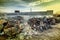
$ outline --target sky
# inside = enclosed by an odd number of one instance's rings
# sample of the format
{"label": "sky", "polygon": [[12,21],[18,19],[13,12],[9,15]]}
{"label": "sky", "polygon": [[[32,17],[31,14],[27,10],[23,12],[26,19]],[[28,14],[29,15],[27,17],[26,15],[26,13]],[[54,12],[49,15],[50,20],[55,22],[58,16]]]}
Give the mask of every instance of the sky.
{"label": "sky", "polygon": [[33,11],[41,11],[50,10],[54,10],[54,13],[58,12],[59,10],[60,12],[60,0],[0,0],[0,12],[14,12],[14,10],[20,10],[22,12],[29,12],[30,10],[31,8],[32,10]]}

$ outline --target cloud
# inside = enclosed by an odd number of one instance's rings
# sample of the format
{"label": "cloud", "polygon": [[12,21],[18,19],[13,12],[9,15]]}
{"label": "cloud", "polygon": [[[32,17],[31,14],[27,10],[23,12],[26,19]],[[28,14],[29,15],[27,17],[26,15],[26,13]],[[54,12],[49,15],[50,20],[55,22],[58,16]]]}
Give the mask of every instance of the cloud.
{"label": "cloud", "polygon": [[0,0],[0,6],[15,6],[20,7],[24,7],[31,6],[29,7],[34,6],[43,6],[48,5],[54,2],[55,1],[57,0]]}
{"label": "cloud", "polygon": [[38,6],[39,7],[42,8],[40,7],[45,7],[56,4],[56,3],[60,3],[60,0],[0,0],[0,9],[4,10],[3,9],[3,8],[6,9],[21,9],[33,7],[31,8],[35,7],[33,8],[37,7],[38,9],[39,10]]}
{"label": "cloud", "polygon": [[[51,3],[56,0],[23,0],[28,2],[28,6],[33,7],[34,6],[43,6],[44,5],[44,7],[46,3],[49,4],[50,4],[51,1]],[[30,3],[30,1],[31,1],[31,2]],[[43,4],[43,5],[42,5],[42,4]]]}
{"label": "cloud", "polygon": [[30,6],[42,6],[42,4],[44,5],[47,4],[45,3],[50,4],[51,1],[51,3],[55,0],[40,0],[38,1],[29,3]]}
{"label": "cloud", "polygon": [[26,3],[21,0],[0,0],[0,7],[19,7],[17,8],[21,7],[20,8],[26,7]]}
{"label": "cloud", "polygon": [[39,1],[37,0],[23,0],[21,1],[30,2],[28,3],[32,2]]}

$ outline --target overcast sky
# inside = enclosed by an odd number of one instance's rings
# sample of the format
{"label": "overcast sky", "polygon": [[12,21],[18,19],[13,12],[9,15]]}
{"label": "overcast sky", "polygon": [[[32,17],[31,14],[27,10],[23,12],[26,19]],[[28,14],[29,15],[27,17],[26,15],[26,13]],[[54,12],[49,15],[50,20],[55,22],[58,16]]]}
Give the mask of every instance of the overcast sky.
{"label": "overcast sky", "polygon": [[31,7],[33,11],[37,11],[46,10],[54,10],[54,12],[60,11],[60,0],[0,0],[0,12],[13,12],[15,10],[20,10],[21,12],[26,11],[30,11],[30,9]]}

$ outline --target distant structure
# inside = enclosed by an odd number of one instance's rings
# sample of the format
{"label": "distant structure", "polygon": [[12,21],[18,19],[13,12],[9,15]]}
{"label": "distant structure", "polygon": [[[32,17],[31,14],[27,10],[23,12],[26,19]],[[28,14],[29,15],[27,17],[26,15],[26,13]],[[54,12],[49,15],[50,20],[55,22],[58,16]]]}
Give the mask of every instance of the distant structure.
{"label": "distant structure", "polygon": [[35,12],[37,11],[33,12],[34,11],[30,12],[20,12],[19,10],[15,10],[15,12],[13,13],[5,13],[7,17],[8,16],[15,16],[19,15],[17,16],[24,15],[30,15],[28,16],[32,15],[30,16],[34,15],[36,16],[37,15],[53,15],[53,10],[41,11]]}
{"label": "distant structure", "polygon": [[15,10],[15,13],[20,13],[20,11],[19,10]]}
{"label": "distant structure", "polygon": [[53,14],[53,10],[47,10],[47,14]]}
{"label": "distant structure", "polygon": [[18,16],[20,13],[20,11],[19,10],[15,10],[15,14]]}

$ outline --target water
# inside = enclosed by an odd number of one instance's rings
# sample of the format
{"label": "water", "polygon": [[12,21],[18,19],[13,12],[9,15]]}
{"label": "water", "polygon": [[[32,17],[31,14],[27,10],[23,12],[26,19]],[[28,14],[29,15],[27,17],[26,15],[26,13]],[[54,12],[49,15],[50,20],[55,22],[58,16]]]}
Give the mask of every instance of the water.
{"label": "water", "polygon": [[25,22],[26,22],[31,18],[43,18],[44,16],[48,17],[49,16],[53,16],[51,15],[8,15],[6,16],[8,19],[14,17],[19,16],[23,17],[24,21]]}

